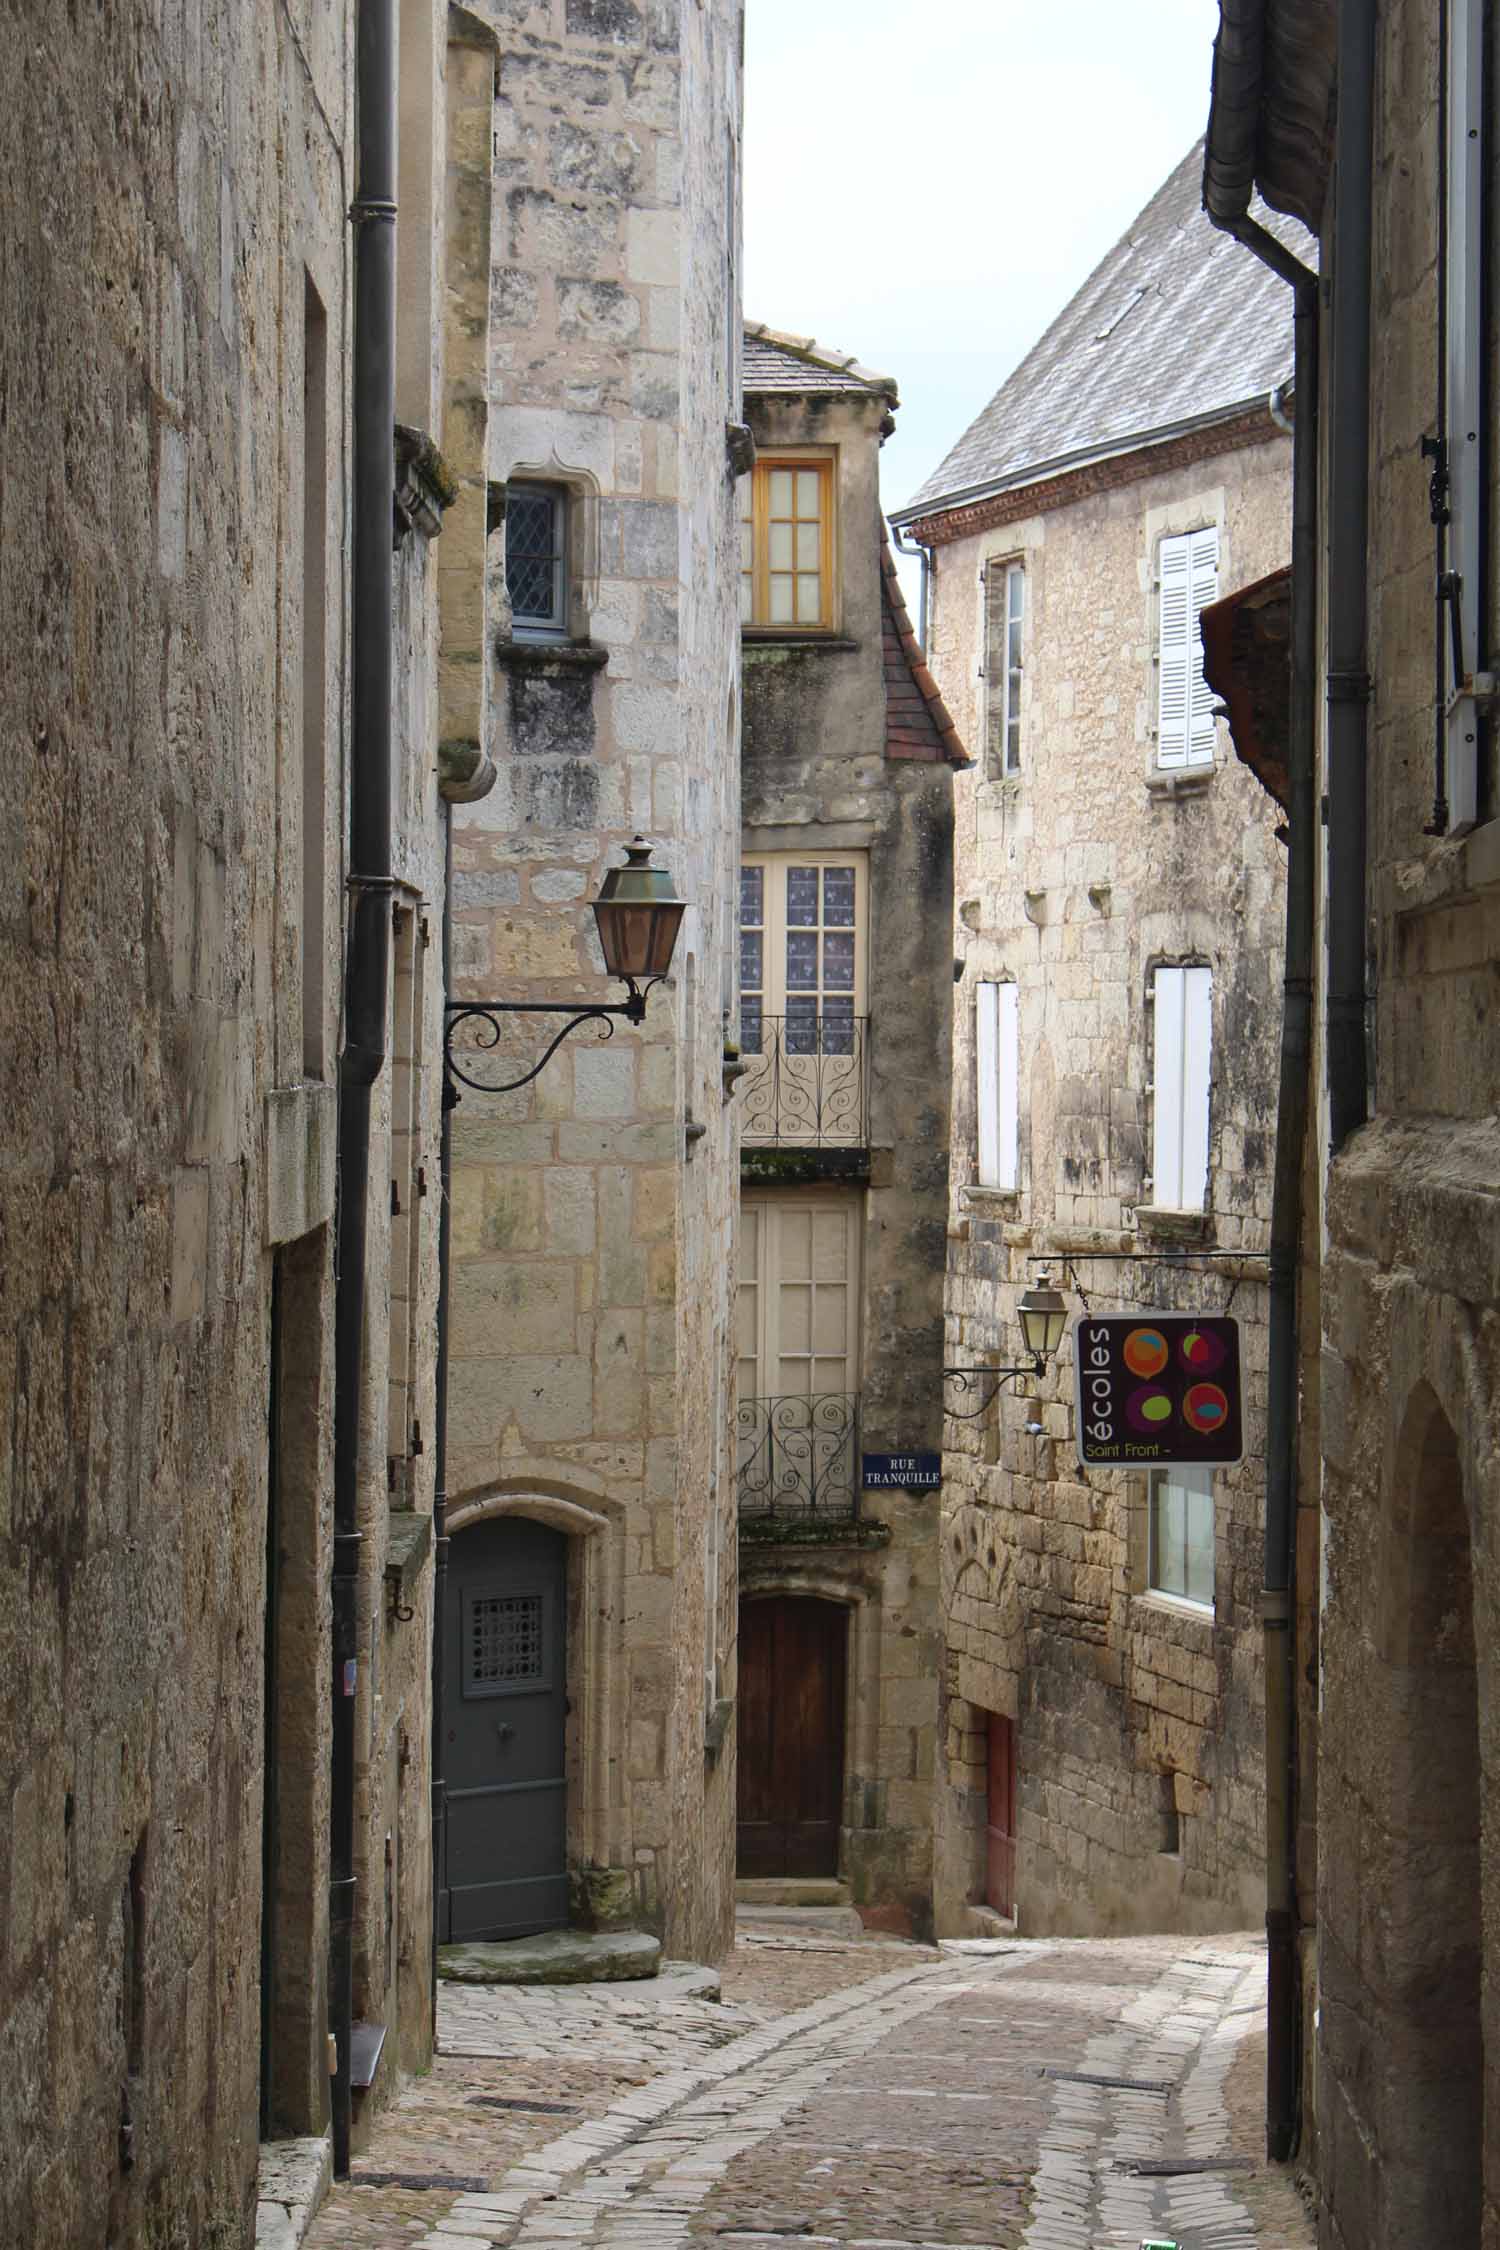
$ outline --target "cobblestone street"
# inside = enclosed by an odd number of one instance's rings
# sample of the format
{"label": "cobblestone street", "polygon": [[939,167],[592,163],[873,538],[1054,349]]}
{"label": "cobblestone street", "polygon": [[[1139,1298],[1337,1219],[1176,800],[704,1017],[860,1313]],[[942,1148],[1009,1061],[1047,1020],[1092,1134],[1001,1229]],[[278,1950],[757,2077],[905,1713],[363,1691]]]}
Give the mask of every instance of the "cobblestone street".
{"label": "cobblestone street", "polygon": [[776,2250],[789,2241],[858,2250],[1136,2250],[1143,2238],[1165,2237],[1191,2250],[1294,2250],[1314,2237],[1291,2180],[1261,2160],[1263,1950],[1253,1940],[999,1941],[941,1948],[795,1937],[742,1937],[716,2000],[704,1971],[671,1969],[653,1983],[538,1989],[443,1987],[438,2063],[389,2115],[305,2237],[312,2250],[624,2250],[720,2243],[728,2250]]}

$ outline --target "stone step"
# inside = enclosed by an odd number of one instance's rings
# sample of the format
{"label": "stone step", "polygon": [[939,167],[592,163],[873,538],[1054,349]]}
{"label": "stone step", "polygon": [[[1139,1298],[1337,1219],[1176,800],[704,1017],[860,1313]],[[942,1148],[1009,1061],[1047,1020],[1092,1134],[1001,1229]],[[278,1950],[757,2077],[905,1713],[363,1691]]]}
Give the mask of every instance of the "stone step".
{"label": "stone step", "polygon": [[848,1885],[834,1878],[763,1878],[737,1880],[735,1890],[737,1909],[741,1911],[788,1910],[849,1908],[851,1903]]}
{"label": "stone step", "polygon": [[648,1933],[627,1931],[594,1932],[559,1930],[507,1941],[456,1943],[438,1947],[438,1973],[441,1979],[470,1984],[539,1985],[617,1982],[656,1977],[661,1965],[661,1943]]}

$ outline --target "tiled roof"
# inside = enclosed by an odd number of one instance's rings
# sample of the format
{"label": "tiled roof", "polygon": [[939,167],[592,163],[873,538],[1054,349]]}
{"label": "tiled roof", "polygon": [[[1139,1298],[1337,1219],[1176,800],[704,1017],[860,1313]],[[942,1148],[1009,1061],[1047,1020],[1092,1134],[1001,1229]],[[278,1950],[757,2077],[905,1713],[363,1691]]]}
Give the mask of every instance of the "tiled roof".
{"label": "tiled roof", "polygon": [[[1200,207],[1203,147],[1199,141],[910,502],[892,515],[903,523],[952,503],[1029,482],[1071,463],[1125,450],[1231,411],[1291,380],[1293,352],[1291,291],[1245,248],[1213,227]],[[1256,217],[1304,257],[1310,249],[1300,227],[1257,204]]]}
{"label": "tiled roof", "polygon": [[881,552],[883,661],[886,696],[885,752],[888,757],[947,762],[958,769],[972,764],[912,630],[888,538],[882,523]]}
{"label": "tiled roof", "polygon": [[861,367],[850,355],[805,339],[771,330],[763,324],[746,322],[744,330],[743,361],[743,387],[748,393],[864,391],[885,396],[894,405],[898,401],[896,380]]}

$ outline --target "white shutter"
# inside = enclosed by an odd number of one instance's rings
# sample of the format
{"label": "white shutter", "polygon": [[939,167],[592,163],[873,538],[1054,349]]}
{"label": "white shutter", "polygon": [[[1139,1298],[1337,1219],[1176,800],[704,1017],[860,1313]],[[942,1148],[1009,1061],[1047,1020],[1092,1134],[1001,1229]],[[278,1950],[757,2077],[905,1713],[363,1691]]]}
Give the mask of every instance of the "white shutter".
{"label": "white shutter", "polygon": [[998,1111],[998,1186],[1013,1191],[1018,1184],[1019,1072],[1019,1036],[1018,985],[1008,982],[997,987],[998,1011],[997,1101]]}
{"label": "white shutter", "polygon": [[976,996],[977,1148],[977,1175],[980,1186],[1001,1186],[1000,1169],[999,1084],[998,1060],[999,1044],[999,986],[992,983],[979,983]]}
{"label": "white shutter", "polygon": [[1157,764],[1169,768],[1212,763],[1215,741],[1214,696],[1203,675],[1203,655],[1198,620],[1202,609],[1218,597],[1218,527],[1210,526],[1189,534],[1163,539],[1159,550],[1158,717]]}
{"label": "white shutter", "polygon": [[1163,767],[1180,767],[1187,763],[1191,670],[1190,539],[1172,537],[1161,542],[1158,653],[1159,677],[1157,763]]}
{"label": "white shutter", "polygon": [[1157,968],[1154,985],[1153,1170],[1153,1204],[1168,1209],[1181,1208],[1182,1170],[1181,1127],[1183,1072],[1183,971],[1178,968]]}
{"label": "white shutter", "polygon": [[1183,1072],[1180,1209],[1203,1210],[1207,1202],[1211,1057],[1211,970],[1194,966],[1183,971],[1184,1003]]}
{"label": "white shutter", "polygon": [[1158,968],[1154,984],[1153,1202],[1165,1209],[1202,1210],[1207,1198],[1211,1053],[1211,972],[1207,967],[1173,968]]}
{"label": "white shutter", "polygon": [[1190,535],[1190,707],[1187,764],[1212,764],[1215,744],[1214,694],[1203,674],[1203,650],[1199,621],[1202,609],[1216,601],[1218,592],[1218,528],[1208,527]]}

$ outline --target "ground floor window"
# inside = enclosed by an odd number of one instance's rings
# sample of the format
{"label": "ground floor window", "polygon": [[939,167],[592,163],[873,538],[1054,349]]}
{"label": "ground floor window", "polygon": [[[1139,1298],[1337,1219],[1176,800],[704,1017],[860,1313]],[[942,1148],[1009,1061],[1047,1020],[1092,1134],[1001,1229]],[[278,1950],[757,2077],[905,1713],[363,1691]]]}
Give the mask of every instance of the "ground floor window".
{"label": "ground floor window", "polygon": [[1199,1467],[1174,1467],[1151,1470],[1149,1490],[1149,1587],[1155,1591],[1211,1609],[1214,1599],[1215,1527],[1211,1470]]}

